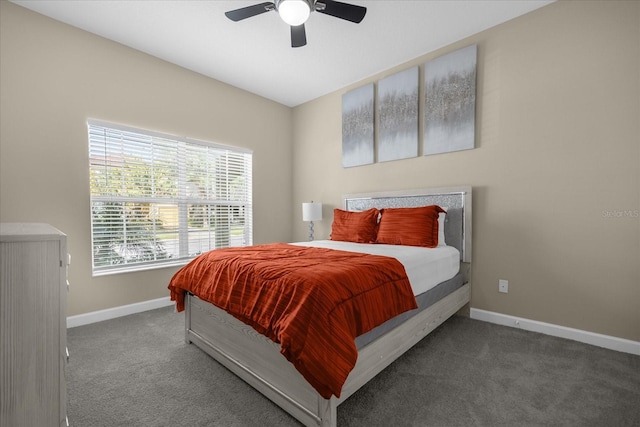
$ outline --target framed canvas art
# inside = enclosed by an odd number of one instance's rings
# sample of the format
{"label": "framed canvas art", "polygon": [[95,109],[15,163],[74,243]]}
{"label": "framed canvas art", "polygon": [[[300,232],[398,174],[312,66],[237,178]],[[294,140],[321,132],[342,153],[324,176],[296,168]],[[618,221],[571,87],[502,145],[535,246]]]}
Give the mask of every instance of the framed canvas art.
{"label": "framed canvas art", "polygon": [[477,45],[472,45],[467,47],[437,58],[426,63],[424,80],[425,86],[424,115],[423,154],[427,155],[471,149],[475,148],[475,117]]}
{"label": "framed canvas art", "polygon": [[374,163],[374,85],[372,83],[365,86],[355,89],[344,94],[342,98],[342,164],[344,168],[369,164]]}
{"label": "framed canvas art", "polygon": [[382,162],[387,161],[414,157],[418,156],[418,122],[419,92],[419,68],[417,66],[382,79],[378,84],[378,161]]}

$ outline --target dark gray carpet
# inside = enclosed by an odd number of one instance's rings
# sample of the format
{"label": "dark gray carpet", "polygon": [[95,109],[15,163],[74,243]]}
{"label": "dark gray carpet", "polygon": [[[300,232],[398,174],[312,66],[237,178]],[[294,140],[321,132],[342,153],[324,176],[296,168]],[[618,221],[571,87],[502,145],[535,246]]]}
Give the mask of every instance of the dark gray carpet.
{"label": "dark gray carpet", "polygon": [[[566,340],[455,316],[413,348],[338,408],[338,426],[640,426],[640,357]],[[184,315],[169,307],[103,322],[69,329],[68,342],[71,356],[68,368],[68,412],[71,425],[78,427],[105,426],[222,426],[226,427],[263,426],[299,426],[299,423],[197,348],[184,342]]]}

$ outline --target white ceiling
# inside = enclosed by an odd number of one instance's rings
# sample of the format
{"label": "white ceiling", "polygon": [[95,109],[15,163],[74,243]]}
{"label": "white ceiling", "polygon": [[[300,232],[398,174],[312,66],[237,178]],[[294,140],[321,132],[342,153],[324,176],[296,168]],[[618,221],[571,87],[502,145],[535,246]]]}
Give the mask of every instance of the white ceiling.
{"label": "white ceiling", "polygon": [[275,12],[268,12],[236,23],[225,17],[223,12],[262,2],[258,0],[207,1],[203,0],[85,0],[81,1],[59,0],[11,0],[15,3],[50,17],[178,65],[288,106],[296,106],[342,88],[378,73],[548,4],[553,0],[473,0],[373,1],[349,0],[345,2],[367,7],[367,13],[362,23],[356,24],[319,13],[312,13],[305,26],[308,44],[300,48],[291,48],[289,28]]}

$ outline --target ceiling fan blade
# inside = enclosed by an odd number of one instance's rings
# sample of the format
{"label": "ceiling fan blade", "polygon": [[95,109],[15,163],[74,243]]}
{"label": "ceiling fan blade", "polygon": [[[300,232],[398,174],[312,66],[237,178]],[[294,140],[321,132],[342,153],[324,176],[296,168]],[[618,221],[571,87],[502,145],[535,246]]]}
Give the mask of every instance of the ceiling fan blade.
{"label": "ceiling fan blade", "polygon": [[225,11],[225,15],[230,19],[235,22],[251,17],[264,13],[271,10],[270,6],[273,6],[274,2],[264,2],[258,4],[226,12]]}
{"label": "ceiling fan blade", "polygon": [[297,26],[291,26],[291,47],[301,47],[307,45],[306,37],[306,33],[304,24]]}
{"label": "ceiling fan blade", "polygon": [[367,9],[366,7],[359,6],[331,0],[321,0],[317,3],[322,3],[326,5],[324,9],[317,9],[318,12],[326,14],[356,23],[360,23],[363,19],[366,13]]}

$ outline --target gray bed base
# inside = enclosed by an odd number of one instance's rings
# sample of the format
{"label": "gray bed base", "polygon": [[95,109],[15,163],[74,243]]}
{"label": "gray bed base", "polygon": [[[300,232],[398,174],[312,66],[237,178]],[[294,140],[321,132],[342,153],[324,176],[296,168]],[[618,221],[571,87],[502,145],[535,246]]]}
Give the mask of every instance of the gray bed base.
{"label": "gray bed base", "polygon": [[464,275],[460,272],[453,277],[453,278],[439,284],[433,288],[416,296],[418,308],[400,314],[396,316],[375,328],[357,337],[355,341],[358,350],[388,332],[415,315],[419,312],[428,308],[432,305],[456,290],[465,284]]}
{"label": "gray bed base", "polygon": [[359,349],[357,363],[344,384],[340,398],[323,399],[281,353],[280,346],[219,308],[190,294],[186,295],[185,340],[196,345],[306,426],[337,427],[337,406],[470,301],[469,266],[471,259],[471,187],[418,190],[408,192],[372,193],[346,196],[344,207],[350,210],[362,210],[371,207],[405,207],[437,204],[449,208],[447,225],[445,229],[447,244],[457,247],[461,253],[461,270],[464,275],[463,284],[424,310],[415,310],[416,314]]}

